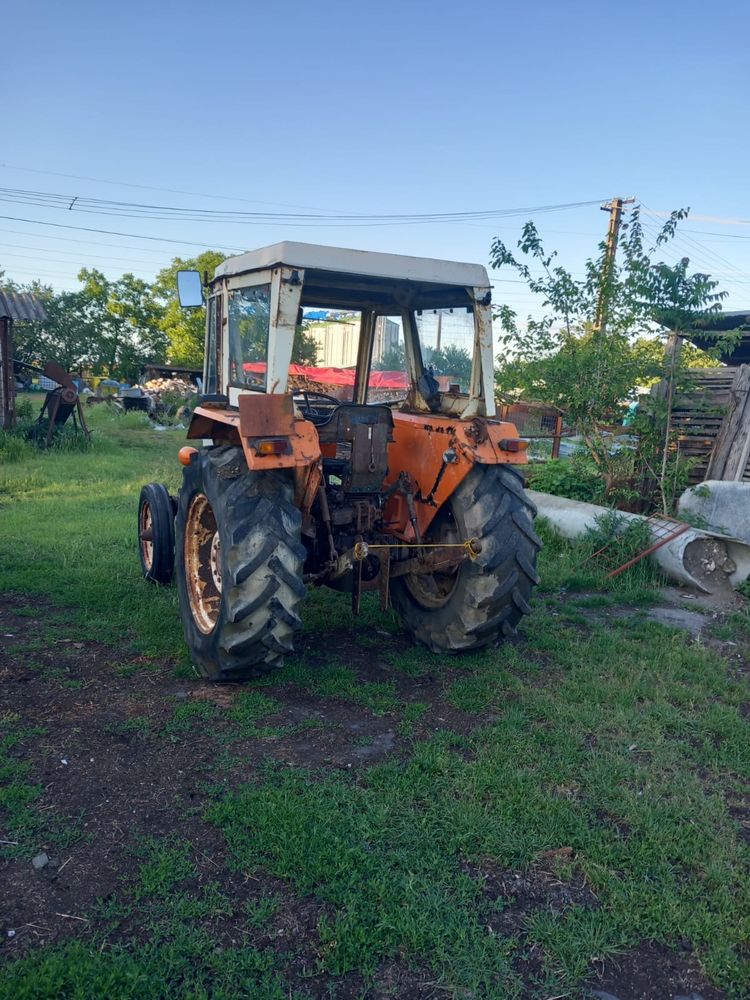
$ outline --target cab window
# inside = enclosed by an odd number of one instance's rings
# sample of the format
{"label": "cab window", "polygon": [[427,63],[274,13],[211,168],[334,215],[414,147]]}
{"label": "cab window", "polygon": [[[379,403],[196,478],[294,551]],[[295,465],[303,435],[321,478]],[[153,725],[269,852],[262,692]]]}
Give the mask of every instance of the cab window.
{"label": "cab window", "polygon": [[270,318],[270,285],[258,285],[229,291],[228,310],[229,373],[229,385],[253,388],[261,390],[266,389],[266,367]]}

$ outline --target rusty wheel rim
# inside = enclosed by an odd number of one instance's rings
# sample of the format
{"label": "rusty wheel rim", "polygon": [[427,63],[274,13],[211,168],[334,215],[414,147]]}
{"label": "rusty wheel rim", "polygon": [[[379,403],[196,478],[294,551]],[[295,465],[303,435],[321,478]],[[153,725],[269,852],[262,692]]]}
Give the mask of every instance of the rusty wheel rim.
{"label": "rusty wheel rim", "polygon": [[[458,582],[461,563],[451,569],[427,574],[406,574],[403,579],[413,598],[423,607],[429,609],[440,609],[448,603],[454,592]],[[446,504],[430,527],[424,541],[430,544],[455,544],[461,541],[459,530],[451,511]]]}
{"label": "rusty wheel rim", "polygon": [[210,503],[205,495],[197,494],[190,503],[185,529],[184,548],[185,577],[191,613],[198,628],[205,634],[212,632],[219,620],[222,584],[221,567],[221,547],[216,519]]}
{"label": "rusty wheel rim", "polygon": [[141,507],[139,522],[139,540],[144,567],[149,571],[153,568],[153,517],[150,504],[144,500]]}

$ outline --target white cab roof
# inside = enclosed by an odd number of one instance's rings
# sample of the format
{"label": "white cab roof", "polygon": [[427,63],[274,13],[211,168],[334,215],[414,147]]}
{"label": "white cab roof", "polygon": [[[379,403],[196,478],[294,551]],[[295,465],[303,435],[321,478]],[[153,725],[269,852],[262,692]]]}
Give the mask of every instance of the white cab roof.
{"label": "white cab roof", "polygon": [[482,265],[349,249],[286,241],[229,258],[216,268],[216,277],[229,276],[281,265],[308,270],[328,271],[343,274],[365,275],[380,278],[479,288],[488,288],[490,283],[485,269]]}

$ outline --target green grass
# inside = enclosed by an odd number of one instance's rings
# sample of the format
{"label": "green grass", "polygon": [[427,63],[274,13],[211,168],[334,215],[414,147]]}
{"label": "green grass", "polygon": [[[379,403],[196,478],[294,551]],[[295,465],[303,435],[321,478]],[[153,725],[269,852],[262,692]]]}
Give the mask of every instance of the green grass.
{"label": "green grass", "polygon": [[279,673],[273,676],[273,683],[292,683],[318,696],[342,698],[363,705],[377,715],[383,715],[397,710],[401,703],[395,691],[395,685],[393,681],[375,682],[367,682],[360,680],[355,669],[338,661],[338,656],[328,656],[325,664],[310,665],[303,657],[292,658]]}
{"label": "green grass", "polygon": [[175,456],[184,439],[183,432],[157,432],[145,427],[139,416],[135,429],[131,414],[119,415],[102,406],[86,414],[100,437],[95,447],[86,453],[34,452],[29,459],[11,464],[0,463],[0,592],[39,595],[74,609],[67,628],[79,638],[101,641],[153,656],[174,656],[183,649],[175,590],[149,586],[141,577],[135,540],[137,504],[141,486],[151,479],[165,482],[171,489],[179,485],[180,467]]}
{"label": "green grass", "polygon": [[716,981],[739,992],[750,980],[747,958],[742,956],[748,925],[750,851],[729,811],[721,786],[750,779],[750,746],[740,709],[749,691],[729,680],[722,660],[665,629],[647,624],[635,631],[595,629],[582,644],[579,632],[541,621],[530,640],[531,650],[546,650],[553,636],[557,651],[555,683],[527,688],[502,662],[514,660],[514,649],[487,655],[470,676],[453,682],[447,698],[467,710],[494,709],[498,721],[458,740],[447,733],[416,745],[410,762],[393,761],[370,770],[361,784],[339,775],[311,776],[303,769],[271,767],[265,781],[229,795],[208,813],[225,835],[242,871],[257,865],[289,881],[301,893],[315,893],[334,907],[335,917],[321,929],[327,946],[326,968],[337,975],[353,968],[372,972],[382,958],[404,954],[417,963],[429,956],[435,975],[484,997],[499,980],[507,997],[519,988],[509,959],[522,946],[511,940],[501,946],[486,935],[492,907],[460,866],[463,859],[509,870],[527,867],[540,852],[569,845],[601,904],[595,911],[575,906],[560,914],[537,913],[527,926],[528,940],[544,953],[547,979],[558,988],[572,988],[585,973],[591,957],[633,947],[645,938],[671,943],[686,937],[694,943]]}
{"label": "green grass", "polygon": [[120,723],[115,723],[109,724],[105,727],[105,731],[117,735],[131,735],[143,737],[149,735],[151,728],[151,719],[147,716],[133,716]]}
{"label": "green grass", "polygon": [[[574,996],[599,959],[654,940],[674,948],[688,939],[710,980],[736,998],[750,995],[750,849],[740,813],[750,780],[749,686],[739,664],[638,613],[603,621],[596,612],[624,605],[634,610],[656,600],[660,578],[646,562],[613,581],[587,559],[595,542],[574,547],[543,528],[546,544],[541,560],[542,587],[518,642],[454,659],[403,644],[396,615],[380,613],[376,596],[368,596],[353,631],[348,597],[315,589],[304,608],[306,630],[316,641],[269,681],[250,684],[226,709],[197,697],[176,705],[164,727],[143,710],[105,732],[170,741],[176,769],[189,770],[193,734],[216,732],[216,770],[232,769],[232,740],[282,737],[320,720],[276,727],[266,724],[299,689],[320,699],[335,698],[355,721],[364,709],[393,717],[401,751],[385,763],[350,771],[269,764],[258,750],[250,782],[237,787],[219,778],[199,789],[209,804],[202,820],[207,840],[225,845],[211,851],[216,883],[201,874],[198,838],[180,834],[181,811],[176,806],[173,834],[140,842],[136,870],[87,916],[75,940],[41,949],[7,966],[0,982],[0,1000],[154,997],[158,1000],[303,997],[308,990],[289,988],[288,966],[302,942],[271,953],[253,941],[278,914],[307,896],[320,906],[312,970],[336,996],[339,976],[352,971],[366,985],[389,960],[421,970],[442,996],[488,998]],[[135,541],[135,511],[141,483],[156,479],[177,486],[180,433],[153,431],[141,421],[97,409],[91,416],[100,437],[90,452],[37,454],[0,467],[0,591],[28,595],[22,614],[42,620],[43,636],[16,636],[17,655],[39,663],[48,632],[112,644],[112,675],[124,677],[141,668],[127,659],[133,653],[186,666],[174,591],[141,583]],[[0,719],[0,837],[18,841],[21,859],[64,833],[45,809],[44,788],[29,752],[44,736],[16,715]],[[509,900],[488,894],[483,874],[535,872],[542,852],[571,847],[572,860],[555,868],[560,882],[583,874],[599,905],[533,906],[509,934],[497,928]],[[399,680],[362,681],[358,666],[368,653],[398,671]],[[717,637],[745,643],[750,634],[747,613],[738,612],[716,627]],[[285,888],[278,896],[245,899],[240,888],[270,874]],[[522,959],[532,953],[539,968],[535,983],[521,982]],[[218,936],[231,920],[240,926],[233,944]],[[331,656],[328,635],[338,629],[347,637]],[[444,731],[458,710],[463,733]],[[141,816],[127,813],[135,837]],[[194,802],[181,802],[195,823]],[[431,736],[416,738],[426,720]],[[348,659],[346,641],[359,646]]]}
{"label": "green grass", "polygon": [[274,968],[276,956],[270,951],[260,951],[250,946],[233,949],[216,949],[212,935],[204,930],[179,925],[175,933],[152,938],[138,945],[135,951],[124,945],[106,945],[94,949],[81,941],[75,941],[41,953],[34,962],[20,962],[6,970],[0,984],[0,1000],[100,1000],[144,1000],[235,1000],[239,995],[245,1000],[296,1000],[299,994],[291,994]]}

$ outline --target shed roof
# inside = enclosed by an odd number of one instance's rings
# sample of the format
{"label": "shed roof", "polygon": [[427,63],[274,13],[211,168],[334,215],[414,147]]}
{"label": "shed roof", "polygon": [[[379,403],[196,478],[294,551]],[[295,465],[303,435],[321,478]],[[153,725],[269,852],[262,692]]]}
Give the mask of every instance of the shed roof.
{"label": "shed roof", "polygon": [[740,340],[732,350],[721,353],[720,358],[723,363],[734,366],[750,362],[750,311],[746,310],[722,312],[695,321],[685,334],[686,338],[699,348],[709,350],[714,347],[720,334],[739,329],[743,332]]}
{"label": "shed roof", "polygon": [[44,321],[46,317],[42,304],[33,294],[0,289],[0,319],[10,319],[14,321]]}

